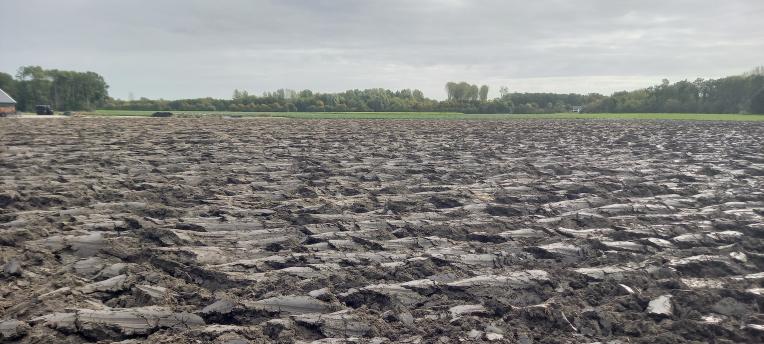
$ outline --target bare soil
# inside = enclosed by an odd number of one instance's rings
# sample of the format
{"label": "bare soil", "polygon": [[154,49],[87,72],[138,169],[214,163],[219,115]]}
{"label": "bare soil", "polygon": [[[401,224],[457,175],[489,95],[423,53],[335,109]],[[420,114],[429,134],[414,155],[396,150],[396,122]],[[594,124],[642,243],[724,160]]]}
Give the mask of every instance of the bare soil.
{"label": "bare soil", "polygon": [[46,121],[0,118],[0,341],[28,343],[118,342],[123,343],[460,343],[469,342],[546,343],[757,343],[764,339],[764,124],[723,122],[542,120],[523,121],[407,121],[75,118]]}

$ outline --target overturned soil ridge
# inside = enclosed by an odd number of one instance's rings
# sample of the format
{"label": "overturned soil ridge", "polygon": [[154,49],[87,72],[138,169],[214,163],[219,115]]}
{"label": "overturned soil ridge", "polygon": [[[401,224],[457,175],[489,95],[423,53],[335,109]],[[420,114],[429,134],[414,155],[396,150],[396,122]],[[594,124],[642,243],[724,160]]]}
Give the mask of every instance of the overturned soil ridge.
{"label": "overturned soil ridge", "polygon": [[122,343],[468,343],[493,342],[522,343],[751,343],[764,341],[764,125],[752,123],[654,121],[524,120],[509,121],[398,121],[73,118],[55,121],[0,119],[0,342],[41,343],[117,342]]}

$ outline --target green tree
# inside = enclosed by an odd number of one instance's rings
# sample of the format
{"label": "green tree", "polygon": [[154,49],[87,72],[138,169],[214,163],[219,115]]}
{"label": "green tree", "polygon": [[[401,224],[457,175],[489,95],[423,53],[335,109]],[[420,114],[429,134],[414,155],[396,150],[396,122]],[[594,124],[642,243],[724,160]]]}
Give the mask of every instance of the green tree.
{"label": "green tree", "polygon": [[448,82],[445,87],[447,92],[447,96],[449,101],[463,102],[468,101],[473,101],[478,100],[479,96],[480,88],[476,85],[472,85],[468,83],[464,82],[454,83],[456,82]]}
{"label": "green tree", "polygon": [[16,77],[16,91],[18,108],[23,111],[32,111],[37,104],[48,104],[59,110],[91,110],[105,103],[108,97],[108,86],[104,80],[99,74],[92,72],[80,72],[55,70],[46,70],[38,66],[27,66],[19,68]]}
{"label": "green tree", "polygon": [[488,97],[489,90],[489,86],[485,85],[482,85],[480,88],[479,93],[480,101],[484,102],[487,101]]}
{"label": "green tree", "polygon": [[502,98],[504,98],[508,96],[510,92],[509,93],[509,88],[506,86],[501,86],[499,90],[500,96]]}
{"label": "green tree", "polygon": [[17,86],[16,82],[10,74],[0,72],[0,88],[7,93],[12,97],[17,98]]}
{"label": "green tree", "polygon": [[751,112],[757,114],[764,114],[764,88],[763,88],[757,92],[753,97],[751,100]]}
{"label": "green tree", "polygon": [[424,96],[422,91],[418,89],[414,89],[416,90],[413,90],[412,95],[414,98],[414,99],[419,101],[424,100]]}

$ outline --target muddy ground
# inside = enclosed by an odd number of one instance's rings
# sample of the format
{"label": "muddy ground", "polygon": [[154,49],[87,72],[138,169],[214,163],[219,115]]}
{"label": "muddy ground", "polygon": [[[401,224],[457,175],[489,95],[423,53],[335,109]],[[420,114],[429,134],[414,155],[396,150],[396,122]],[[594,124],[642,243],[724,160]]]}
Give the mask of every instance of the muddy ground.
{"label": "muddy ground", "polygon": [[468,342],[553,343],[752,343],[764,341],[764,125],[747,123],[647,121],[522,120],[516,121],[301,121],[294,120],[88,119],[48,120],[0,119],[0,341],[28,343],[118,342],[123,343],[461,343]]}

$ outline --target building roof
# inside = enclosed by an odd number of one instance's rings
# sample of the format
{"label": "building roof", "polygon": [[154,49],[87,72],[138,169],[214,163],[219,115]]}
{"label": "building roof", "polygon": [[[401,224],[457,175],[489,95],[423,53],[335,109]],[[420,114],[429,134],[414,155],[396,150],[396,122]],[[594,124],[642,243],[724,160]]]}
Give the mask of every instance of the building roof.
{"label": "building roof", "polygon": [[0,103],[9,103],[16,104],[17,102],[10,96],[4,91],[1,88],[0,90]]}

